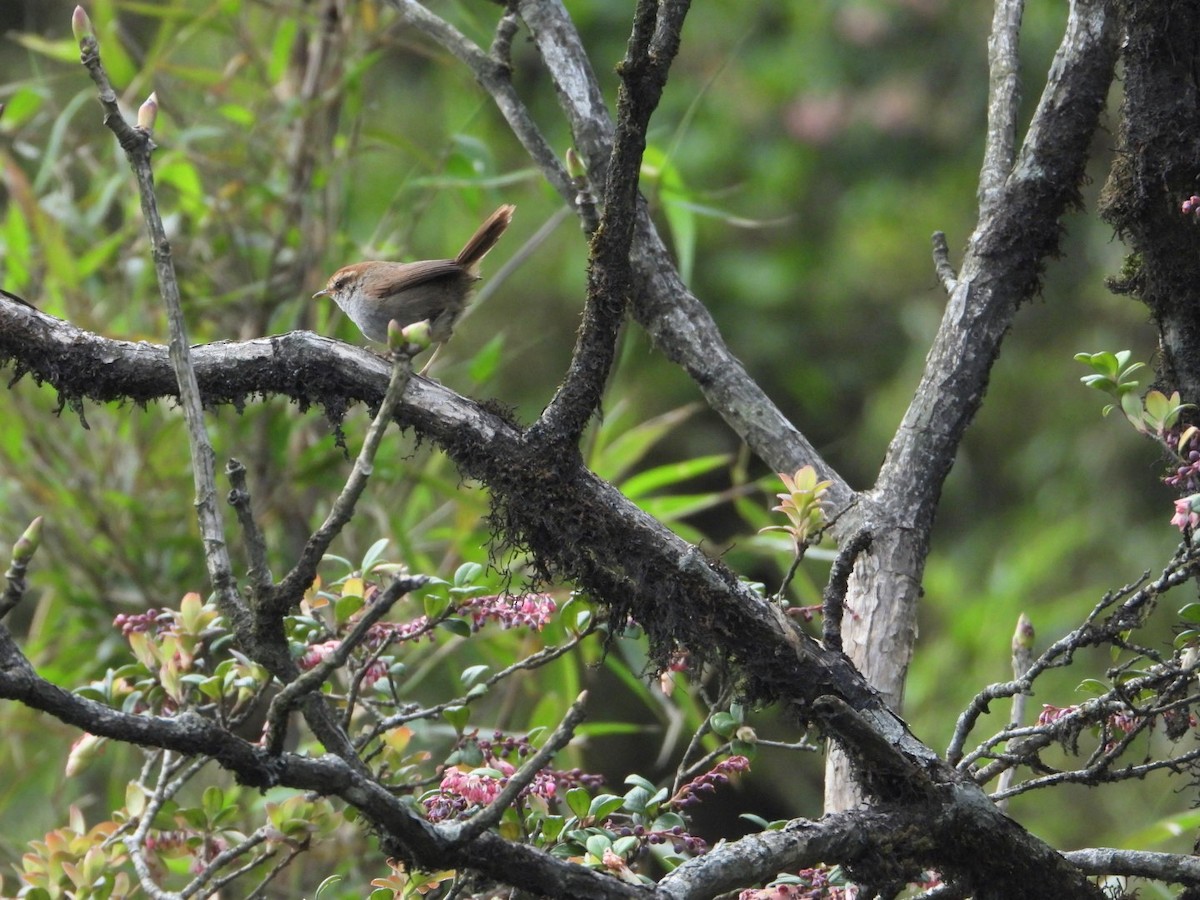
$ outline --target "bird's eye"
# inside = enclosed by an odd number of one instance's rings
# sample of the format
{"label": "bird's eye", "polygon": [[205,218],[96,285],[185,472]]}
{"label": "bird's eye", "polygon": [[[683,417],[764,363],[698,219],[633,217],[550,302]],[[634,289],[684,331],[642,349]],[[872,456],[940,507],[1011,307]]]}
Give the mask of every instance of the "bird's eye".
{"label": "bird's eye", "polygon": [[341,291],[351,282],[352,278],[350,275],[341,275],[334,279],[332,286],[333,291]]}

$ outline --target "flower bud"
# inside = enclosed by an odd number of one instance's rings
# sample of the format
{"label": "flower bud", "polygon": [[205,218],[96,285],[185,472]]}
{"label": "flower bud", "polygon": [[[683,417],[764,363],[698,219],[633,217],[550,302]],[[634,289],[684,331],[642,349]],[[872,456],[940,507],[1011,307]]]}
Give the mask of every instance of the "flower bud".
{"label": "flower bud", "polygon": [[13,545],[12,558],[14,562],[25,563],[31,560],[34,554],[40,545],[43,517],[39,516],[34,519],[22,535]]}
{"label": "flower bud", "polygon": [[573,147],[567,149],[566,156],[566,166],[569,177],[573,180],[578,180],[584,178],[587,173],[587,168]]}
{"label": "flower bud", "polygon": [[89,17],[83,7],[77,5],[72,15],[72,29],[73,35],[77,43],[82,47],[84,41],[88,39],[95,40],[95,34],[94,29]]}
{"label": "flower bud", "polygon": [[69,777],[79,774],[96,758],[102,753],[107,743],[107,739],[86,732],[73,743],[68,758],[64,774]]}
{"label": "flower bud", "polygon": [[137,117],[137,128],[147,133],[153,132],[156,120],[158,109],[157,96],[156,92],[152,92],[144,103],[139,107]]}
{"label": "flower bud", "polygon": [[430,328],[430,324],[428,320],[422,320],[422,321],[410,324],[401,330],[401,335],[406,343],[415,345],[422,349],[426,348],[431,344]]}
{"label": "flower bud", "polygon": [[1200,645],[1193,643],[1184,648],[1180,661],[1180,666],[1185,670],[1190,670],[1194,668],[1200,660]]}
{"label": "flower bud", "polygon": [[748,744],[753,744],[757,742],[757,736],[754,728],[747,725],[742,725],[735,731],[735,739]]}
{"label": "flower bud", "polygon": [[1033,648],[1035,637],[1035,630],[1028,616],[1023,611],[1019,617],[1012,641],[1012,651],[1015,653],[1021,650],[1029,651]]}

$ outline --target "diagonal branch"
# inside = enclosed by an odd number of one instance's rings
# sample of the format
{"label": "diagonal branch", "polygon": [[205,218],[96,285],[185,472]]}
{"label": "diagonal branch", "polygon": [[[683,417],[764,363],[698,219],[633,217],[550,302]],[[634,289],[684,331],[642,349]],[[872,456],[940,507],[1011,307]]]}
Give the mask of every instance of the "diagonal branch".
{"label": "diagonal branch", "polygon": [[1049,73],[1048,81],[1014,170],[995,195],[995,202],[983,209],[916,393],[890,446],[875,491],[897,502],[903,524],[926,531],[930,526],[941,490],[967,426],[979,407],[1003,339],[1021,303],[1037,292],[1044,260],[1056,250],[1061,231],[1061,217],[1077,200],[1089,146],[1112,79],[1117,51],[1117,18],[1109,0],[1072,0],[1066,31]]}
{"label": "diagonal branch", "polygon": [[640,0],[625,59],[618,68],[623,82],[618,97],[618,123],[605,185],[601,226],[593,238],[588,276],[588,297],[576,346],[566,377],[540,419],[529,429],[531,442],[549,436],[554,446],[576,445],[584,427],[597,408],[615,357],[618,333],[633,288],[630,255],[639,203],[639,175],[650,117],[660,101],[671,64],[678,50],[680,34],[689,4],[688,0]]}

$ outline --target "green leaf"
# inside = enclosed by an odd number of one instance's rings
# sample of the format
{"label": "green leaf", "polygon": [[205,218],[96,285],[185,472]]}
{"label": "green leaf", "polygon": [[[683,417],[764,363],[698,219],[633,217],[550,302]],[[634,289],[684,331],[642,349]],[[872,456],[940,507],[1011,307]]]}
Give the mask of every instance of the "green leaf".
{"label": "green leaf", "polygon": [[373,543],[364,556],[361,565],[360,571],[366,574],[370,573],[374,567],[379,561],[388,545],[389,542],[387,538],[381,538]]}
{"label": "green leaf", "polygon": [[[31,119],[43,105],[46,97],[40,92],[30,87],[22,87],[15,91],[5,102],[3,121],[6,128],[17,129]],[[76,48],[74,61],[78,61],[78,52]]]}
{"label": "green leaf", "polygon": [[1146,412],[1155,419],[1160,421],[1164,419],[1172,408],[1166,396],[1160,390],[1150,390],[1144,398],[1144,404]]}
{"label": "green leaf", "polygon": [[450,605],[450,598],[443,596],[439,596],[432,594],[426,594],[422,599],[423,603],[424,613],[430,621],[435,621],[445,614]]}
{"label": "green leaf", "polygon": [[1115,393],[1117,389],[1117,383],[1112,379],[1107,376],[1099,374],[1094,374],[1081,377],[1081,381],[1084,385],[1098,389],[1107,393]]}
{"label": "green leaf", "polygon": [[206,815],[211,819],[215,819],[225,805],[225,796],[223,790],[217,786],[209,786],[205,790],[202,796],[201,805]]}
{"label": "green leaf", "polygon": [[291,62],[291,55],[298,24],[291,18],[284,16],[275,18],[275,27],[271,29],[273,33],[267,78],[271,84],[278,84],[282,82]]}
{"label": "green leaf", "polygon": [[644,777],[636,774],[632,774],[627,776],[624,783],[630,785],[641,788],[651,793],[656,790],[656,785],[652,782]]}
{"label": "green leaf", "polygon": [[446,707],[442,712],[442,718],[449,722],[450,726],[457,732],[461,734],[463,729],[467,727],[467,720],[470,719],[470,707]]}
{"label": "green leaf", "polygon": [[[1119,373],[1122,363],[1112,352],[1102,351],[1094,354],[1081,353],[1074,356],[1077,360],[1090,366],[1096,371],[1115,379]],[[1130,351],[1122,351],[1127,355]]]}
{"label": "green leaf", "polygon": [[677,827],[686,827],[686,822],[680,814],[672,812],[667,812],[655,819],[651,827],[656,831],[669,831]]}
{"label": "green leaf", "polygon": [[566,800],[568,807],[576,817],[582,820],[586,818],[591,802],[591,797],[587,790],[581,787],[576,787],[568,790],[566,796]]}
{"label": "green leaf", "polygon": [[615,429],[620,417],[615,414],[606,419],[597,436],[589,466],[600,477],[614,483],[618,482],[641,460],[654,444],[673,431],[700,409],[700,404],[691,404],[660,415],[633,427],[620,431],[608,443],[609,429]]}
{"label": "green leaf", "polygon": [[1181,620],[1191,623],[1200,623],[1200,603],[1188,603],[1180,609],[1178,615]]}
{"label": "green leaf", "polygon": [[484,678],[491,669],[488,665],[481,664],[468,667],[460,675],[460,679],[464,686],[469,687]]}
{"label": "green leaf", "polygon": [[437,626],[455,635],[463,638],[470,637],[472,633],[471,626],[466,621],[456,618],[451,618],[440,621]]}
{"label": "green leaf", "polygon": [[727,712],[722,711],[713,714],[710,720],[710,724],[714,732],[723,737],[728,737],[735,731],[739,724],[737,720]]}
{"label": "green leaf", "polygon": [[555,842],[561,834],[566,823],[566,818],[562,816],[557,816],[547,815],[541,819],[542,838],[548,843]]}
{"label": "green leaf", "polygon": [[640,814],[646,812],[646,806],[652,795],[652,792],[641,786],[637,786],[628,791],[624,797],[624,801],[623,805],[626,811],[635,814]]}
{"label": "green leaf", "polygon": [[594,821],[601,822],[623,805],[625,798],[617,795],[609,794],[601,794],[593,798],[588,809],[588,817]]}
{"label": "green leaf", "polygon": [[31,33],[23,32],[10,32],[5,36],[10,40],[30,51],[58,61],[79,64],[80,52],[78,44],[72,39],[51,40]]}
{"label": "green leaf", "polygon": [[757,744],[750,742],[735,739],[731,743],[730,749],[733,755],[737,755],[744,756],[750,759],[755,759],[757,752]]}
{"label": "green leaf", "polygon": [[635,500],[657,490],[676,485],[714,470],[728,466],[734,458],[729,454],[714,454],[680,462],[661,465],[640,473],[621,483],[621,491],[628,497]]}
{"label": "green leaf", "polygon": [[125,246],[128,240],[128,235],[121,231],[117,231],[104,238],[92,241],[88,250],[80,255],[77,260],[77,270],[80,278],[86,278],[92,275],[102,266],[111,262]]}
{"label": "green leaf", "polygon": [[1127,848],[1144,851],[1156,846],[1166,846],[1178,840],[1180,836],[1194,833],[1200,826],[1200,810],[1193,809],[1187,811],[1168,815],[1155,822],[1148,827],[1134,833],[1126,835],[1123,839],[1123,845]]}
{"label": "green leaf", "polygon": [[473,356],[468,367],[468,376],[477,387],[483,385],[491,380],[495,373],[503,356],[505,341],[503,334],[496,334],[478,351]]}
{"label": "green leaf", "polygon": [[460,587],[469,586],[478,580],[483,571],[483,566],[478,563],[468,562],[459,566],[454,575],[453,580],[454,587]]}
{"label": "green leaf", "polygon": [[207,830],[208,826],[208,821],[201,809],[189,807],[178,809],[175,813],[175,818],[180,820],[192,829],[199,831]]}
{"label": "green leaf", "polygon": [[702,511],[723,505],[728,499],[725,495],[715,492],[708,492],[703,494],[673,495],[640,499],[636,502],[643,511],[662,522],[674,525],[682,519]]}
{"label": "green leaf", "polygon": [[598,860],[602,860],[606,851],[612,848],[612,840],[609,836],[602,834],[593,834],[588,837],[585,845],[588,852],[590,854]]}
{"label": "green leaf", "polygon": [[1120,403],[1122,410],[1134,426],[1140,430],[1144,430],[1144,426],[1142,423],[1142,415],[1143,409],[1141,400],[1134,392],[1126,393],[1121,396]]}
{"label": "green leaf", "polygon": [[623,857],[627,857],[637,849],[640,844],[640,840],[637,836],[629,835],[630,836],[620,837],[611,845],[614,852]]}
{"label": "green leaf", "polygon": [[338,622],[345,622],[365,605],[365,600],[360,596],[354,594],[350,594],[339,597],[334,603],[335,617]]}
{"label": "green leaf", "polygon": [[695,211],[691,203],[692,193],[685,183],[680,170],[674,163],[669,154],[657,146],[649,145],[644,151],[642,165],[644,184],[653,188],[662,204],[663,211],[669,226],[680,275],[686,283],[690,281],[695,252],[696,236]]}

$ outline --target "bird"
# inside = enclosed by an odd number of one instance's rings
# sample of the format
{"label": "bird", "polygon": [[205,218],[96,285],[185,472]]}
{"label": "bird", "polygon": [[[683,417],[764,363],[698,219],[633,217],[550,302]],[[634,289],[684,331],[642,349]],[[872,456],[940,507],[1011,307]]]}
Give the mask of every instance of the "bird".
{"label": "bird", "polygon": [[430,338],[439,345],[448,340],[459,317],[465,308],[472,288],[479,279],[480,263],[509,226],[516,206],[505,204],[496,209],[479,227],[454,259],[427,260],[405,263],[367,260],[343,267],[332,275],[323,289],[312,297],[329,297],[341,308],[369,340],[386,343],[389,322],[395,320],[401,328],[426,319],[430,324]]}

